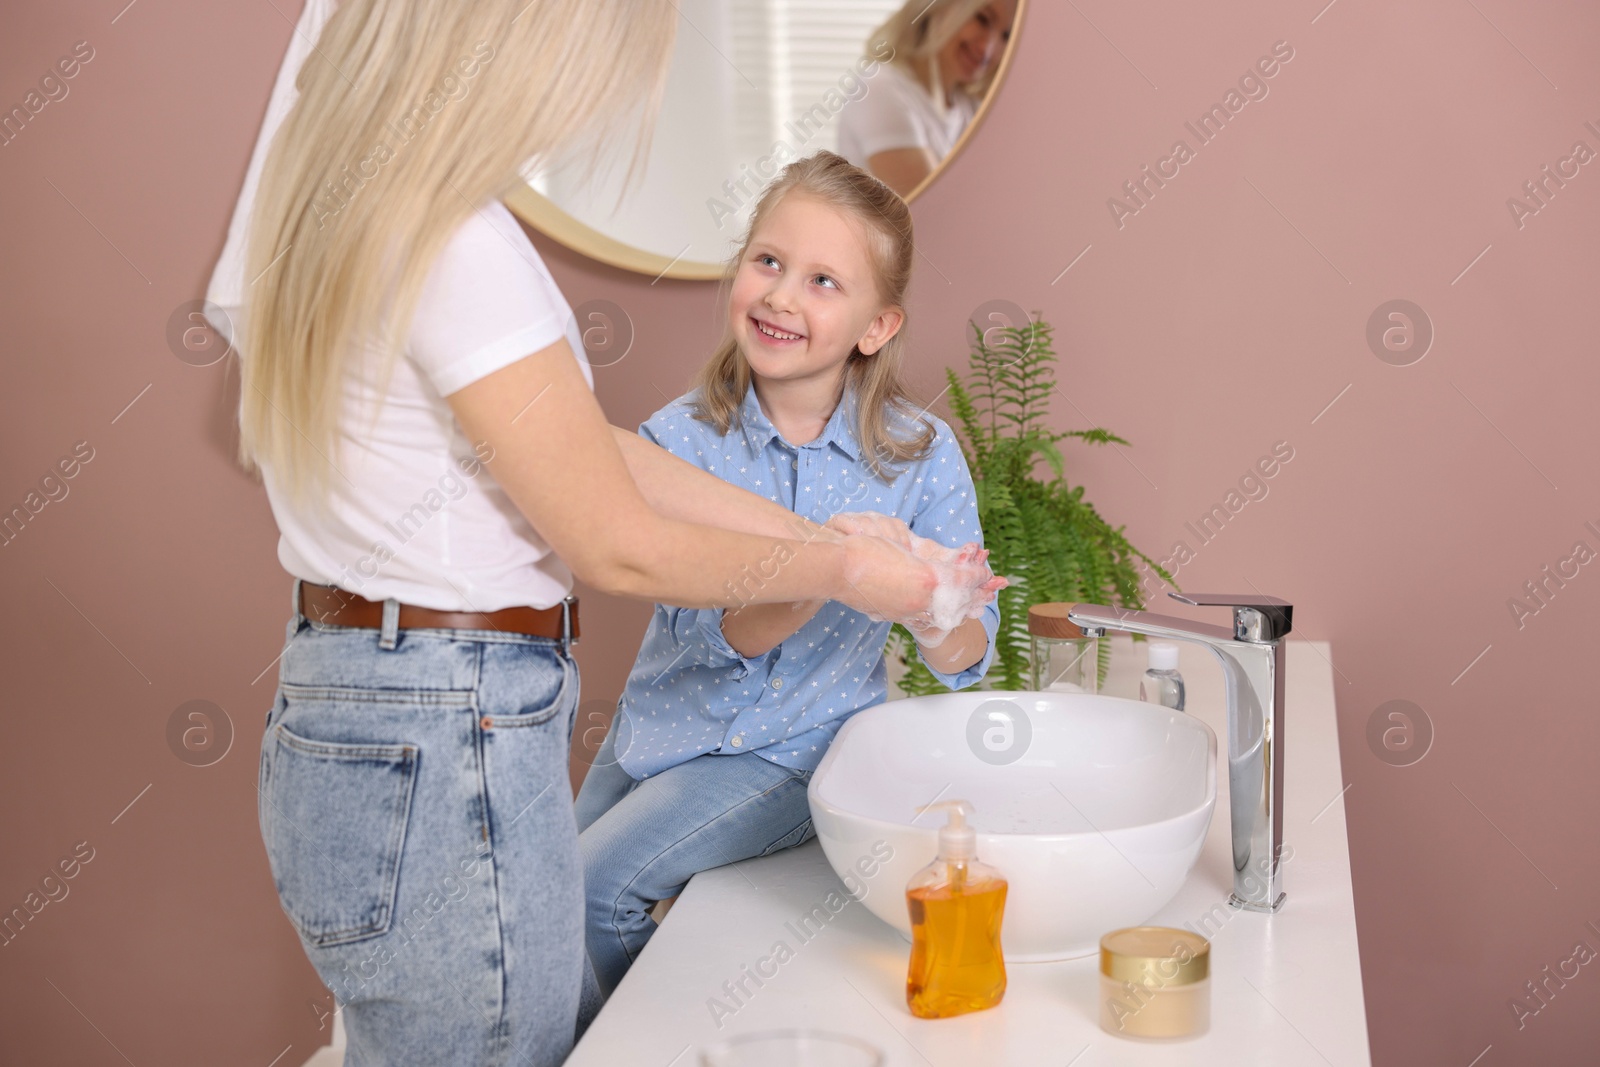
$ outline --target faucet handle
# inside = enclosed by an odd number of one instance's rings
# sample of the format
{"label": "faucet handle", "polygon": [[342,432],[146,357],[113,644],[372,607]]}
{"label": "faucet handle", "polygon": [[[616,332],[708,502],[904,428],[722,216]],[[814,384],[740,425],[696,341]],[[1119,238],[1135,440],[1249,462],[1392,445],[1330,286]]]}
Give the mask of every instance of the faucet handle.
{"label": "faucet handle", "polygon": [[1169,597],[1192,606],[1227,606],[1233,608],[1235,639],[1259,643],[1275,642],[1287,636],[1292,630],[1292,604],[1280,598],[1257,594],[1189,593],[1168,592]]}

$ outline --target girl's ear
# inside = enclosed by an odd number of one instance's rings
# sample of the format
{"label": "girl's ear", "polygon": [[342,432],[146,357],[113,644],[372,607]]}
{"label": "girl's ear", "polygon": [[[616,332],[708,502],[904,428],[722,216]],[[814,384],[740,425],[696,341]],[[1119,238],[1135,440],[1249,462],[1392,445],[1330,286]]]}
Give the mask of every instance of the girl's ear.
{"label": "girl's ear", "polygon": [[881,312],[870,324],[866,332],[857,343],[857,349],[864,355],[870,356],[880,349],[897,334],[905,319],[904,311],[897,307],[890,307]]}

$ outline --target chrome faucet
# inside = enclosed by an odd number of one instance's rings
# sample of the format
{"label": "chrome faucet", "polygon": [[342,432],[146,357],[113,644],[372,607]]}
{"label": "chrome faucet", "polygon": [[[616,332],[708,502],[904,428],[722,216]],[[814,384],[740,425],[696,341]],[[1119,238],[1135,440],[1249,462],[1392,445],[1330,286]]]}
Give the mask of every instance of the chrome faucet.
{"label": "chrome faucet", "polygon": [[1103,637],[1108,630],[1197,643],[1209,648],[1222,664],[1227,692],[1227,731],[1234,882],[1230,905],[1254,911],[1275,912],[1283,903],[1280,862],[1282,848],[1284,673],[1284,640],[1291,631],[1292,605],[1280,598],[1257,595],[1168,593],[1182,603],[1198,606],[1225,606],[1233,608],[1233,629],[1155,613],[1083,604],[1072,605],[1067,617],[1091,637]]}

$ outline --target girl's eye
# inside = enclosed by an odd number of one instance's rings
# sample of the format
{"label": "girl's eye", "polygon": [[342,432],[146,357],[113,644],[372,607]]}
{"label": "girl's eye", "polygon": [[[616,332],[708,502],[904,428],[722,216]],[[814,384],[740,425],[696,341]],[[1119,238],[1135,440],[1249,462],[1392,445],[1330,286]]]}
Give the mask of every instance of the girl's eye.
{"label": "girl's eye", "polygon": [[759,264],[776,268],[778,265],[776,258],[769,254],[761,254],[756,257]]}
{"label": "girl's eye", "polygon": [[838,288],[837,283],[827,275],[820,274],[815,276],[814,280],[820,285],[827,287]]}

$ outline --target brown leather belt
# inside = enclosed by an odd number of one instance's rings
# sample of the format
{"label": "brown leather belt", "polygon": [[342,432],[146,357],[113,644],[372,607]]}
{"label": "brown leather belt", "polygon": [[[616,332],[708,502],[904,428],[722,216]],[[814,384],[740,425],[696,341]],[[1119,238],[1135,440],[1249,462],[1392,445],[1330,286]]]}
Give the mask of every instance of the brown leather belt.
{"label": "brown leather belt", "polygon": [[[403,604],[399,605],[398,628],[491,630],[577,642],[579,635],[578,598],[569,596],[559,605],[550,608],[512,607],[486,613],[444,611]],[[300,587],[300,610],[303,615],[326,624],[351,627],[382,629],[383,603],[366,599],[339,588],[302,581]]]}

